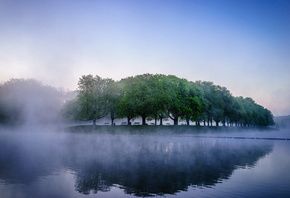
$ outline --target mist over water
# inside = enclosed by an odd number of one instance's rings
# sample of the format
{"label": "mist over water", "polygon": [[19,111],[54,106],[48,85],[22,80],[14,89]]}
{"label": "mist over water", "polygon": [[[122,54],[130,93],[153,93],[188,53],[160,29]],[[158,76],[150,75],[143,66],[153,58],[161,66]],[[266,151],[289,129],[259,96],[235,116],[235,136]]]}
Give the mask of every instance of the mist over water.
{"label": "mist over water", "polygon": [[[273,154],[277,148],[285,152],[289,147],[288,141],[283,141],[221,138],[213,138],[211,134],[206,134],[202,137],[194,135],[145,135],[81,133],[72,133],[57,131],[47,128],[32,129],[20,129],[16,131],[1,131],[0,136],[0,194],[6,197],[68,197],[97,196],[118,197],[137,196],[146,197],[159,195],[168,197],[179,195],[183,197],[200,196],[200,190],[206,191],[205,195],[216,188],[216,197],[222,197],[232,192],[229,188],[226,192],[222,191],[232,179],[236,172],[240,174],[241,170],[252,171],[267,169],[267,163],[276,166],[280,163],[279,156]],[[284,190],[280,190],[281,186],[276,186],[274,180],[284,174],[282,170],[278,175],[273,174],[273,181],[268,181],[273,189],[281,191],[280,197],[285,197],[290,190],[284,186]],[[239,184],[242,188],[249,182],[242,176]],[[290,164],[290,160],[284,160],[284,165],[279,164],[284,168]],[[284,183],[290,182],[290,177],[284,177]],[[232,133],[231,136],[240,135],[242,133]],[[257,193],[261,193],[261,189],[257,188]],[[259,164],[265,160],[266,165]],[[265,178],[261,178],[262,185]],[[275,158],[279,161],[270,161]],[[287,153],[281,152],[281,156]],[[237,186],[237,182],[231,185]],[[284,146],[280,147],[281,141]],[[263,170],[267,172],[274,170]],[[264,174],[256,174],[260,176]]]}

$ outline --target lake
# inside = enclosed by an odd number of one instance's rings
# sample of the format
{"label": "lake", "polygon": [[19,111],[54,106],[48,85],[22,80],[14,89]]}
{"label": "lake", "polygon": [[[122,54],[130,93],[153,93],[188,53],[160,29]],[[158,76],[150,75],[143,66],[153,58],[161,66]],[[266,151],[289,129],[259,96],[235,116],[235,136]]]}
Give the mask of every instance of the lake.
{"label": "lake", "polygon": [[0,135],[0,198],[29,198],[34,197],[51,198],[108,197],[227,197],[264,197],[286,198],[290,197],[290,134],[288,130],[257,132],[259,131],[237,132],[222,132],[216,133],[145,135],[81,133],[56,132],[52,130],[27,130],[9,131],[1,130]]}

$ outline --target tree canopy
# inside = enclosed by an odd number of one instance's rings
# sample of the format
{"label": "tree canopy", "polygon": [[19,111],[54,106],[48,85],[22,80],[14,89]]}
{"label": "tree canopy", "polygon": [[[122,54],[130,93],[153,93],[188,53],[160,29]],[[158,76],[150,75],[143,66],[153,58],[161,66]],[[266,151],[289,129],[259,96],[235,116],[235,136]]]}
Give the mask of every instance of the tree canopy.
{"label": "tree canopy", "polygon": [[185,121],[188,126],[192,121],[197,125],[212,126],[213,122],[217,126],[223,125],[238,126],[268,126],[274,124],[273,117],[271,111],[256,103],[252,98],[239,96],[237,97],[233,96],[227,88],[216,85],[212,82],[202,81],[196,81],[194,82],[171,75],[154,74],[144,74],[125,78],[115,81],[109,78],[101,78],[100,76],[84,75],[78,80],[78,90],[72,94],[77,96],[64,102],[61,91],[32,79],[12,79],[0,85],[0,123],[4,124],[43,123],[54,122],[58,120],[59,111],[62,105],[62,113],[63,117],[73,120],[83,120],[92,121],[96,125],[96,120],[105,117],[110,117],[112,126],[115,119],[127,118],[127,122],[130,126],[132,120],[138,117],[142,118],[142,124],[146,125],[148,120],[155,120],[156,125],[158,121],[161,126],[164,119],[172,119],[175,126],[180,120]]}
{"label": "tree canopy", "polygon": [[268,126],[274,124],[272,112],[258,104],[251,98],[235,97],[224,87],[216,85],[212,82],[202,81],[198,81],[194,82],[179,78],[173,75],[151,74],[144,74],[125,78],[115,82],[111,79],[104,79],[98,76],[87,75],[80,78],[78,84],[78,95],[76,99],[72,101],[68,101],[66,105],[66,112],[75,119],[82,120],[93,120],[95,125],[95,120],[110,115],[113,124],[114,119],[119,118],[127,118],[130,125],[132,118],[142,117],[142,124],[146,126],[146,120],[150,119],[154,119],[156,124],[159,119],[161,126],[163,118],[169,118],[173,120],[174,125],[178,125],[178,120],[185,120],[188,125],[190,121],[195,122],[198,126],[202,121],[205,125],[212,126],[213,121],[217,127],[220,123],[224,126],[228,125],[243,126]]}

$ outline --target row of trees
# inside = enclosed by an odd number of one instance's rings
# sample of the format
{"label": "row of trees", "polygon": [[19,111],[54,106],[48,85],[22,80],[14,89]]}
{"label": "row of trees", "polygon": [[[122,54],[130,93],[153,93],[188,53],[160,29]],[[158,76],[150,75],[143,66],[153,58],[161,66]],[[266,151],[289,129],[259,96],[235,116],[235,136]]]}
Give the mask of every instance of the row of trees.
{"label": "row of trees", "polygon": [[211,82],[200,81],[192,82],[172,75],[150,74],[144,74],[115,81],[111,79],[90,75],[85,75],[80,78],[78,84],[78,96],[73,100],[67,101],[62,112],[67,118],[81,120],[93,120],[93,124],[96,124],[96,120],[110,115],[112,125],[115,119],[120,118],[127,118],[129,126],[133,118],[142,117],[142,124],[145,125],[147,120],[155,120],[155,125],[159,119],[161,125],[164,118],[171,118],[176,126],[179,120],[186,120],[187,126],[191,120],[200,125],[202,121],[204,125],[212,126],[214,121],[217,126],[222,125],[251,126],[263,126],[274,125],[272,112],[257,104],[252,98],[235,97],[224,87],[215,85]]}

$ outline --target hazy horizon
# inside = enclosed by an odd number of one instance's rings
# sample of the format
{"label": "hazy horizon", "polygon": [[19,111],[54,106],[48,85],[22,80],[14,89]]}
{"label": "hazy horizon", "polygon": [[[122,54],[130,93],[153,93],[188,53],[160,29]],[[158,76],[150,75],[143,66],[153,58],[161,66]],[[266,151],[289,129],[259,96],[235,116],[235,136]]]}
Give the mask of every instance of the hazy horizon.
{"label": "hazy horizon", "polygon": [[0,84],[12,78],[32,78],[55,87],[61,87],[72,90],[76,89],[78,80],[83,75],[91,74],[116,80],[144,73],[174,75],[192,81],[200,80],[205,81],[211,81],[215,84],[226,87],[235,96],[251,97],[259,104],[267,108],[276,116],[290,115],[290,2],[282,0],[255,1],[202,0],[142,1],[125,0],[117,1],[81,1],[77,0],[65,1],[61,0],[43,1],[30,0],[26,1],[10,0],[0,0]]}

